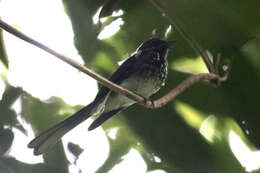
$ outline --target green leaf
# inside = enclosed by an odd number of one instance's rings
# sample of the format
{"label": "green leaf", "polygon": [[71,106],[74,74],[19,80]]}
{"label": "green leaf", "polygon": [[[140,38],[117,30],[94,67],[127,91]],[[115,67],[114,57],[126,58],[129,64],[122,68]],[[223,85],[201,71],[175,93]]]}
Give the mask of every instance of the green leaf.
{"label": "green leaf", "polygon": [[19,161],[14,158],[8,157],[0,157],[0,168],[1,172],[8,173],[40,173],[53,172],[55,171],[51,171],[46,165],[47,164],[41,164],[43,163],[37,164],[29,164]]}
{"label": "green leaf", "polygon": [[3,33],[1,28],[0,31],[0,59],[4,65],[8,68],[8,57],[6,52],[3,38]]}
{"label": "green leaf", "polygon": [[12,105],[18,98],[22,93],[22,89],[18,87],[15,87],[8,85],[4,93],[3,92],[2,100],[0,102],[3,106],[9,107],[13,106]]}
{"label": "green leaf", "polygon": [[113,10],[114,10],[114,6],[115,6],[118,0],[106,0],[101,10],[99,15],[99,19],[105,17],[106,17],[112,14]]}
{"label": "green leaf", "polygon": [[[73,114],[74,110],[60,99],[54,97],[45,102],[33,97],[25,92],[22,99],[22,115],[25,120],[30,124],[37,135],[47,129],[56,124],[67,116]],[[45,162],[51,170],[53,170],[56,172],[64,172],[64,173],[68,172],[68,167],[69,163],[67,159],[64,151],[62,142],[60,140],[54,147],[44,154],[44,158]]]}
{"label": "green leaf", "polygon": [[14,137],[14,135],[11,129],[7,128],[3,128],[3,126],[0,126],[0,154],[1,156],[8,152],[10,150]]}
{"label": "green leaf", "polygon": [[[200,44],[202,48],[211,52],[215,57],[218,52],[222,54],[222,63],[232,61],[232,70],[228,79],[217,89],[204,82],[199,83],[193,86],[180,95],[177,100],[191,106],[198,112],[204,115],[199,124],[195,124],[194,118],[189,124],[180,113],[176,112],[175,101],[169,103],[161,109],[150,110],[137,105],[133,106],[118,116],[113,118],[104,124],[105,129],[128,126],[134,137],[131,145],[127,145],[129,133],[117,139],[118,146],[111,144],[111,154],[118,148],[118,155],[110,156],[102,168],[111,169],[129,149],[138,140],[144,149],[138,150],[156,154],[161,160],[162,164],[149,164],[149,157],[144,157],[150,169],[161,168],[170,172],[245,172],[244,168],[240,165],[227,144],[228,131],[230,126],[239,126],[243,131],[248,130],[250,135],[241,135],[241,138],[247,138],[252,142],[251,147],[260,147],[258,128],[259,116],[258,104],[259,88],[259,70],[257,53],[254,53],[253,58],[248,56],[253,48],[247,49],[246,56],[241,53],[241,49],[248,40],[259,36],[259,2],[254,0],[250,3],[242,0],[232,1],[211,1],[195,0],[187,1],[183,0],[175,1],[167,0],[163,1],[155,0],[156,5],[150,1],[133,0],[127,3],[120,1],[113,7],[115,11],[120,9],[124,12],[121,17],[124,23],[116,34],[105,40],[99,40],[95,37],[105,28],[92,23],[92,17],[102,4],[86,1],[72,2],[64,1],[73,24],[76,44],[87,65],[106,76],[113,72],[112,64],[129,56],[137,47],[140,43],[153,36],[164,38],[167,28],[177,19],[186,33]],[[181,58],[199,58],[194,52],[179,32],[173,27],[167,39],[172,40],[177,40],[177,44],[170,52],[168,58],[170,64],[177,64]],[[215,132],[219,133],[224,137],[211,145],[200,133],[199,130],[208,115],[214,115],[217,119]],[[168,92],[191,74],[178,72],[174,69],[169,69],[169,76],[165,87],[153,98],[157,98]],[[85,18],[80,18],[79,11],[84,11]],[[186,61],[186,67],[193,66],[190,61]],[[202,67],[196,66],[196,73]],[[109,50],[98,45],[106,45]],[[258,50],[260,46],[256,46],[253,50]],[[128,146],[126,151],[123,146]],[[159,5],[161,11],[157,10]],[[106,25],[105,21],[101,26]],[[244,126],[242,122],[247,122]],[[108,17],[108,21],[112,19]]]}

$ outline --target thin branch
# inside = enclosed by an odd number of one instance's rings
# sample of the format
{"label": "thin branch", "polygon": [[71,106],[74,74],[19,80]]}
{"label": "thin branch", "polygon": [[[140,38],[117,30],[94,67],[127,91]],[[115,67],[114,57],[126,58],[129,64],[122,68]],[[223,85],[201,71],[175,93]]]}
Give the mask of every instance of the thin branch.
{"label": "thin branch", "polygon": [[203,73],[199,74],[196,74],[189,77],[181,83],[176,87],[169,92],[169,93],[157,100],[153,101],[153,108],[158,108],[163,106],[170,101],[174,99],[186,89],[191,86],[197,82],[201,81],[202,80],[216,80],[223,81],[227,79],[225,78],[221,78],[217,75],[212,73]]}
{"label": "thin branch", "polygon": [[166,14],[170,14],[169,13],[163,5],[163,1],[159,0],[150,0],[150,1],[161,13],[165,14],[168,18],[170,22],[174,27],[186,41],[197,54],[201,56],[210,74],[211,73],[215,73],[215,70],[208,56],[195,39],[194,39],[187,34],[184,30],[181,24],[178,19],[177,15],[173,12],[175,11],[171,11],[171,17]]}
{"label": "thin branch", "polygon": [[138,102],[144,102],[145,100],[144,98],[138,95],[133,92],[126,89],[112,82],[98,74],[88,68],[65,56],[55,51],[41,43],[33,39],[21,32],[9,25],[0,19],[0,27],[4,30],[27,42],[51,54],[70,65],[74,67],[80,71],[90,76],[95,79],[100,83],[105,86],[116,92],[124,95]]}
{"label": "thin branch", "polygon": [[154,101],[147,99],[112,82],[91,70],[86,67],[67,57],[55,51],[41,43],[27,36],[21,32],[4,22],[0,19],[0,27],[6,31],[14,35],[23,40],[28,42],[37,47],[53,55],[63,61],[74,67],[82,72],[83,72],[95,79],[100,83],[105,86],[118,93],[122,94],[131,99],[149,108],[157,108],[161,107],[173,99],[181,93],[190,86],[197,82],[201,80],[217,80],[222,81],[226,79],[223,79],[217,75],[212,73],[206,73],[194,75],[191,76],[185,80],[175,88],[169,93],[159,99]]}

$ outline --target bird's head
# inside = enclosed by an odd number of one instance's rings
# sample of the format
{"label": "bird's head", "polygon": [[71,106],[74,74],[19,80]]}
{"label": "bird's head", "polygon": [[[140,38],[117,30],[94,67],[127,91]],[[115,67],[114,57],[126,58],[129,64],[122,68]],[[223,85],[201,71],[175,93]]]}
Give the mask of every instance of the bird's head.
{"label": "bird's head", "polygon": [[165,50],[165,51],[170,47],[172,47],[170,46],[176,42],[177,41],[172,41],[162,40],[158,38],[152,38],[148,40],[141,44],[137,49],[137,51],[152,51]]}

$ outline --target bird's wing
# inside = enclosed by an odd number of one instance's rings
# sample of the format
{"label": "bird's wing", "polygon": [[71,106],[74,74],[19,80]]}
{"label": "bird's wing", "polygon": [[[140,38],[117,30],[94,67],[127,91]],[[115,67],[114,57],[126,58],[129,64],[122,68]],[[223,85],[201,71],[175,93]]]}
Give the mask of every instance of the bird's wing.
{"label": "bird's wing", "polygon": [[[126,60],[119,67],[113,74],[109,79],[111,81],[115,83],[120,85],[124,80],[129,78],[129,76],[138,71],[143,70],[140,68],[146,68],[146,65],[143,63],[146,61],[151,61],[152,59],[152,57],[156,56],[156,52],[152,51],[145,51],[137,53],[134,54]],[[101,102],[110,90],[110,89],[104,86],[102,86],[99,91],[96,97],[94,102]],[[141,61],[137,59],[142,59],[142,61]]]}
{"label": "bird's wing", "polygon": [[88,130],[92,130],[96,128],[102,124],[104,122],[110,118],[114,115],[118,113],[124,109],[125,109],[125,107],[121,107],[121,108],[116,109],[102,114],[95,120],[94,121],[89,127]]}
{"label": "bird's wing", "polygon": [[[129,58],[120,66],[119,67],[113,74],[109,79],[111,81],[117,84],[121,84],[123,80],[128,78],[130,76],[131,72],[135,71],[136,65],[137,64],[133,64],[136,62],[135,59],[136,58],[135,55],[134,55]],[[102,86],[99,91],[95,99],[95,102],[99,102],[107,95],[110,90],[110,89],[104,86]]]}

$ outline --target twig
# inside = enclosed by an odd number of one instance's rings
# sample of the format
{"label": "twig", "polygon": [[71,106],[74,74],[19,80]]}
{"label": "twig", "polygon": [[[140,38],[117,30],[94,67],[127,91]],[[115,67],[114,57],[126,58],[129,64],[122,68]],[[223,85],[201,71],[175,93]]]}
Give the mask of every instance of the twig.
{"label": "twig", "polygon": [[171,100],[172,100],[175,98],[186,89],[194,84],[199,81],[204,80],[217,80],[222,82],[222,81],[226,80],[226,78],[222,78],[215,74],[211,73],[202,73],[200,74],[196,74],[189,77],[181,83],[176,87],[170,91],[170,92],[159,99],[153,101],[153,108],[158,108],[163,106]]}
{"label": "twig", "polygon": [[88,68],[65,56],[55,51],[41,43],[33,39],[21,32],[9,25],[0,19],[0,27],[4,30],[12,34],[25,41],[30,43],[35,46],[53,55],[63,61],[74,67],[80,71],[87,74],[88,75],[95,79],[100,83],[105,86],[118,93],[120,93],[138,102],[144,102],[145,99],[142,97],[112,82],[98,74]]}
{"label": "twig", "polygon": [[161,13],[165,14],[168,18],[170,22],[174,27],[182,36],[195,52],[196,53],[201,56],[210,74],[211,73],[215,73],[215,70],[213,65],[210,60],[208,56],[198,43],[196,40],[191,37],[184,31],[182,26],[180,22],[179,23],[178,18],[174,13],[174,11],[171,11],[171,17],[168,16],[169,13],[163,5],[163,1],[159,0],[150,0],[150,1]]}
{"label": "twig", "polygon": [[55,51],[41,43],[33,39],[14,28],[6,23],[0,19],[0,27],[6,31],[14,35],[23,40],[28,42],[37,47],[53,55],[63,61],[74,67],[82,72],[83,72],[95,79],[100,83],[105,86],[116,92],[124,95],[127,97],[132,99],[140,104],[141,104],[149,108],[158,108],[164,105],[171,100],[181,93],[187,88],[193,84],[201,80],[223,80],[218,75],[211,73],[209,73],[193,75],[188,78],[180,84],[169,93],[159,99],[154,101],[147,99],[112,82],[91,70],[86,67],[67,57]]}

